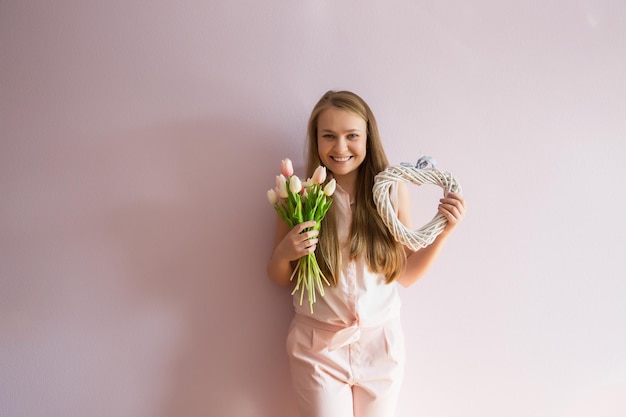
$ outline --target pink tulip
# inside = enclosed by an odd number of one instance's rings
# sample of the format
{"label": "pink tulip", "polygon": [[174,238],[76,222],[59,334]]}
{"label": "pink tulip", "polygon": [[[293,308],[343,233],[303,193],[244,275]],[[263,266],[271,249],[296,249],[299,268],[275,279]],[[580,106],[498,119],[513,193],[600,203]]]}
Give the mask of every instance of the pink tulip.
{"label": "pink tulip", "polygon": [[286,182],[286,178],[282,174],[276,177],[276,191],[279,197],[284,199],[288,197],[288,194]]}
{"label": "pink tulip", "polygon": [[326,173],[326,168],[320,165],[321,166],[318,166],[314,172],[312,179],[313,183],[316,184],[322,184],[326,179],[327,174]]}
{"label": "pink tulip", "polygon": [[336,188],[336,181],[333,177],[324,188],[323,191],[326,196],[331,196],[334,192]]}
{"label": "pink tulip", "polygon": [[293,165],[291,160],[287,158],[281,161],[281,173],[287,178],[291,177],[294,173]]}
{"label": "pink tulip", "polygon": [[292,175],[289,181],[289,188],[292,193],[297,194],[302,190],[302,184],[300,179],[296,175]]}
{"label": "pink tulip", "polygon": [[278,196],[277,192],[273,189],[271,189],[267,191],[267,197],[269,202],[272,206],[277,204],[279,199]]}

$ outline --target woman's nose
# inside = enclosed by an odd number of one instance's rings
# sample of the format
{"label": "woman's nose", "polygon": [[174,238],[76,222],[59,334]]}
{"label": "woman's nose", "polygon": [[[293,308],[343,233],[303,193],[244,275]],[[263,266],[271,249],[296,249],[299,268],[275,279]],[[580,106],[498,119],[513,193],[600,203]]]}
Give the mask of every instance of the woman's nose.
{"label": "woman's nose", "polygon": [[338,151],[343,151],[347,149],[347,142],[345,138],[343,137],[339,137],[335,144],[335,150]]}

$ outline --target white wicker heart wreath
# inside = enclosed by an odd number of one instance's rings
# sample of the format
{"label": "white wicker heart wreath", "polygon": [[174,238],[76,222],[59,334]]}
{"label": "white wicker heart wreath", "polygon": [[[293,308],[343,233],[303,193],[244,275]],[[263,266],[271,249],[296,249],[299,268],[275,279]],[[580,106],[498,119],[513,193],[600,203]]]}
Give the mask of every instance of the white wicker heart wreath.
{"label": "white wicker heart wreath", "polygon": [[444,190],[444,194],[448,192],[461,193],[461,187],[455,178],[448,172],[432,168],[426,169],[403,165],[395,165],[376,175],[373,190],[373,197],[378,211],[383,221],[396,240],[414,251],[430,245],[446,226],[447,220],[441,213],[437,213],[433,219],[425,225],[414,231],[407,229],[399,220],[390,200],[390,188],[392,184],[401,181],[417,185],[428,184],[438,185]]}

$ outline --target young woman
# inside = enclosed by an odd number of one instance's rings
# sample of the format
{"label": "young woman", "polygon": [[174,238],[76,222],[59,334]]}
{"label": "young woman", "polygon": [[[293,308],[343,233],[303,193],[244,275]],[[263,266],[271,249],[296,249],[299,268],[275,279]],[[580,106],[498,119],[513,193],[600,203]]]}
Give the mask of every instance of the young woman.
{"label": "young woman", "polygon": [[[294,295],[295,313],[287,341],[293,383],[302,417],[392,417],[395,411],[404,368],[404,343],[400,320],[400,302],[396,283],[408,287],[416,281],[429,269],[449,235],[465,216],[465,201],[460,195],[450,193],[441,199],[438,209],[448,221],[445,229],[430,246],[414,252],[396,242],[383,223],[373,202],[374,175],[389,167],[375,119],[368,105],[356,94],[346,91],[328,91],[312,110],[308,126],[308,154],[307,175],[311,177],[316,166],[324,165],[337,183],[332,205],[321,225],[321,231],[307,231],[315,222],[306,222],[290,229],[278,218],[273,252],[267,266],[268,276],[279,285],[288,286],[295,261],[306,254],[314,252],[325,275],[332,278],[333,287],[326,288],[324,297],[318,297],[313,315],[307,304],[300,306],[298,293]],[[406,184],[398,183],[391,191],[399,219],[407,228],[412,228],[409,196]]]}

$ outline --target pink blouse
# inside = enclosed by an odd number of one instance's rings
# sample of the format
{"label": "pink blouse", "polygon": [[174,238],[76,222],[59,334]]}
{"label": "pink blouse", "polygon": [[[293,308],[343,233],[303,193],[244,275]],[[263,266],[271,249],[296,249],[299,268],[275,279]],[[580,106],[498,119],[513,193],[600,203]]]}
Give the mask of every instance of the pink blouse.
{"label": "pink blouse", "polygon": [[[294,320],[336,332],[329,346],[330,350],[352,343],[360,338],[360,327],[371,327],[399,317],[401,304],[396,283],[387,284],[383,275],[371,273],[363,257],[349,261],[349,235],[352,218],[352,210],[349,194],[338,185],[332,199],[336,212],[338,234],[343,259],[341,275],[337,286],[324,286],[325,293],[323,297],[318,295],[311,314],[309,304],[305,298],[300,306],[300,291],[292,295],[296,314]],[[392,202],[397,204],[397,187],[392,187]]]}

